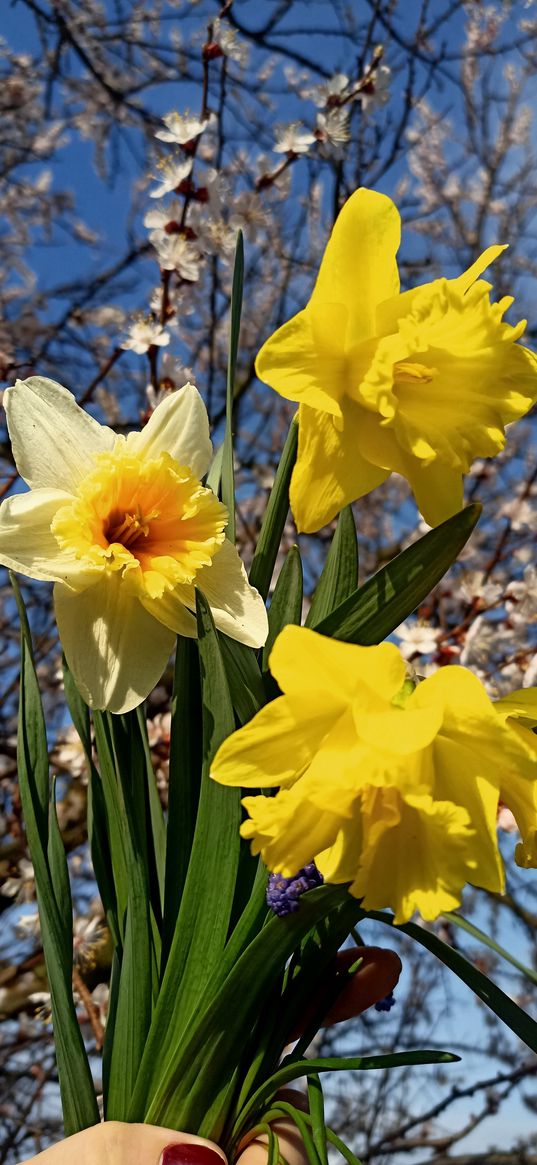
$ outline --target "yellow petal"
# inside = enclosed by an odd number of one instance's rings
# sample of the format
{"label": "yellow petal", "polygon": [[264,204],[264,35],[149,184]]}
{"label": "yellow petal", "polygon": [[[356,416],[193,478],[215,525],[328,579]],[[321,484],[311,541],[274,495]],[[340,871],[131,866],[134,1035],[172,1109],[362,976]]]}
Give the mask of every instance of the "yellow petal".
{"label": "yellow petal", "polygon": [[310,303],[316,306],[338,302],[343,303],[348,311],[347,346],[362,342],[376,333],[375,310],[379,303],[399,292],[399,280],[396,257],[400,242],[400,216],[393,202],[381,193],[361,188],[348,199],[338,216],[324,255]]}
{"label": "yellow petal", "polygon": [[60,507],[71,500],[71,495],[62,490],[38,489],[7,498],[0,507],[0,562],[8,568],[38,580],[61,582],[77,590],[82,590],[97,580],[100,574],[99,569],[60,549],[58,542],[51,532],[51,522]]}
{"label": "yellow petal", "polygon": [[234,545],[226,538],[210,565],[201,569],[196,576],[195,583],[203,592],[210,605],[216,627],[231,638],[254,648],[263,647],[268,634],[268,619],[264,601],[257,590],[249,584],[244,566]]}
{"label": "yellow petal", "polygon": [[258,377],[287,399],[306,403],[311,407],[339,417],[341,413],[338,401],[346,387],[345,339],[347,312],[342,304],[329,304],[324,311],[324,316],[314,310],[308,309],[299,313],[277,330],[263,345],[257,357],[255,366]]}
{"label": "yellow petal", "polygon": [[283,692],[297,694],[300,698],[305,693],[322,692],[327,703],[332,703],[335,710],[349,704],[358,692],[367,687],[387,703],[402,688],[407,668],[396,645],[386,643],[375,647],[363,647],[331,639],[310,629],[288,624],[276,639],[269,658],[269,667]]}
{"label": "yellow petal", "polygon": [[278,786],[292,783],[310,762],[323,737],[332,725],[333,713],[326,705],[322,693],[318,696],[309,696],[299,712],[295,702],[285,697],[279,697],[260,710],[250,722],[226,739],[219,748],[211,766],[211,776],[221,784],[254,788]]}
{"label": "yellow petal", "polygon": [[343,417],[343,428],[339,428],[330,416],[304,405],[299,408],[299,433],[297,462],[292,477],[290,491],[291,506],[299,532],[315,532],[330,521],[348,504],[372,490],[390,475],[387,471],[379,468],[366,461],[359,451],[358,436],[363,410],[350,399],[342,401]]}
{"label": "yellow petal", "polygon": [[463,293],[467,291],[486,269],[490,265],[498,258],[501,253],[507,249],[508,245],[493,245],[487,248],[475,262],[461,275],[451,282],[457,285]]}
{"label": "yellow petal", "polygon": [[534,781],[529,781],[513,768],[503,776],[500,786],[500,796],[505,805],[510,809],[514,816],[522,839],[515,851],[515,861],[523,868],[537,868],[537,763]]}
{"label": "yellow petal", "polygon": [[256,589],[249,584],[244,566],[235,547],[226,539],[217,550],[210,564],[199,569],[191,586],[181,585],[159,597],[140,596],[147,609],[158,619],[181,634],[190,635],[196,633],[187,629],[190,624],[187,607],[191,612],[195,611],[195,586],[201,590],[209,603],[216,627],[233,639],[255,648],[263,647],[268,633],[268,619],[264,601]]}
{"label": "yellow petal", "polygon": [[416,460],[406,476],[413,491],[418,509],[429,526],[435,527],[462,509],[464,504],[463,479],[461,471],[450,467],[438,460],[425,465]]}
{"label": "yellow petal", "polygon": [[430,745],[435,738],[442,723],[442,712],[440,708],[414,709],[407,705],[403,707],[390,707],[388,703],[383,710],[365,706],[363,698],[358,696],[354,705],[354,717],[356,732],[362,742],[374,748],[386,751],[386,764],[389,772],[389,756],[405,756],[417,753]]}
{"label": "yellow petal", "polygon": [[15,461],[20,474],[30,486],[61,489],[73,493],[84,476],[92,469],[94,454],[112,449],[116,440],[115,434],[106,426],[101,425],[79,406],[71,393],[59,384],[44,377],[35,376],[23,381],[18,380],[15,386],[6,390],[4,400],[10,437]]}
{"label": "yellow petal", "polygon": [[473,737],[450,739],[440,734],[434,744],[433,754],[434,776],[434,796],[440,800],[449,800],[464,807],[467,811],[475,833],[473,856],[475,860],[475,869],[470,881],[492,892],[503,892],[504,880],[503,866],[498,848],[496,823],[499,795],[499,783],[497,773],[479,751],[479,742],[473,747]]}
{"label": "yellow petal", "polygon": [[261,853],[263,860],[269,869],[286,877],[291,877],[318,853],[323,851],[336,837],[340,819],[337,815],[327,812],[320,814],[317,808],[301,798],[293,788],[281,790],[275,797],[245,797],[242,802],[250,817],[241,827],[241,834],[252,842],[252,854]]}
{"label": "yellow petal", "polygon": [[100,582],[80,594],[75,594],[59,583],[54,590],[54,603],[60,638],[68,663],[80,692],[91,707],[118,713],[129,711],[143,701],[161,677],[174,645],[174,634],[147,613],[118,572],[104,574]]}
{"label": "yellow petal", "polygon": [[[501,716],[514,718],[529,729],[537,727],[537,688],[528,688],[515,691],[506,696],[494,702],[494,708]],[[535,745],[537,748],[537,737],[533,736]]]}
{"label": "yellow petal", "polygon": [[363,799],[363,816],[364,846],[359,874],[350,887],[352,895],[363,898],[364,909],[375,910],[389,907],[394,911],[396,925],[405,922],[418,910],[426,920],[434,920],[440,914],[458,907],[464,883],[472,879],[473,867],[472,849],[474,836],[466,811],[448,802],[435,802],[426,794],[406,794],[404,800],[396,789],[374,789]]}
{"label": "yellow petal", "polygon": [[152,414],[147,425],[139,432],[128,434],[127,445],[130,452],[154,458],[166,451],[182,466],[188,467],[195,477],[201,479],[207,473],[212,457],[212,450],[207,412],[200,394],[194,385],[188,383],[180,389],[171,393],[160,402]]}

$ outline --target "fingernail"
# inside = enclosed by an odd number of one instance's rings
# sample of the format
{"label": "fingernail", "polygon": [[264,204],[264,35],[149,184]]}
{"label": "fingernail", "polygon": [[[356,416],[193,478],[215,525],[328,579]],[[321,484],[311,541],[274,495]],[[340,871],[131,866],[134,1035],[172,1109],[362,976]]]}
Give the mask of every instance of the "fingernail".
{"label": "fingernail", "polygon": [[159,1165],[225,1165],[222,1157],[214,1150],[205,1145],[194,1143],[177,1143],[164,1148]]}

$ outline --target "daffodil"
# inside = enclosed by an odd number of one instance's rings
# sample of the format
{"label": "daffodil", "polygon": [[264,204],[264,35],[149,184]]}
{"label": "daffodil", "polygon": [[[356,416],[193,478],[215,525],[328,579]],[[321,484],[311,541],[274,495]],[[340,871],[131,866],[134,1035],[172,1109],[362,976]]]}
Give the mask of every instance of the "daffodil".
{"label": "daffodil", "polygon": [[[417,910],[428,920],[458,905],[465,882],[501,893],[505,877],[497,843],[496,822],[499,799],[512,809],[522,836],[518,858],[520,865],[537,865],[537,740],[527,725],[532,712],[537,722],[537,692],[525,693],[526,703],[492,703],[479,680],[460,665],[444,667],[416,686],[406,678],[406,665],[398,648],[391,644],[363,647],[333,641],[306,628],[288,626],[281,632],[270,655],[270,668],[283,694],[267,705],[248,724],[223,742],[214,759],[211,776],[223,784],[255,788],[278,787],[276,796],[246,796],[242,802],[249,815],[241,830],[271,870],[289,878],[313,859],[326,882],[349,883],[351,894],[362,899],[366,909],[392,908],[397,922],[405,921]],[[526,717],[522,725],[512,718],[517,715]]]}
{"label": "daffodil", "polygon": [[490,285],[479,277],[505,247],[490,246],[466,272],[455,279],[438,279],[401,294],[396,259],[400,238],[400,217],[393,202],[382,194],[360,188],[344,204],[325,252],[312,296],[306,308],[278,329],[262,347],[256,362],[257,375],[281,395],[300,404],[298,457],[291,484],[291,505],[299,530],[313,532],[332,519],[345,505],[368,493],[395,471],[408,479],[424,519],[435,526],[461,508],[463,500],[462,478],[476,457],[490,457],[504,449],[506,424],[523,416],[537,398],[537,357],[517,342],[525,329],[525,320],[512,327],[501,319],[512,302],[511,296],[490,304]]}
{"label": "daffodil", "polygon": [[31,490],[13,495],[0,505],[0,563],[31,578],[55,582],[54,603],[60,638],[70,669],[85,700],[94,707],[123,713],[141,702],[161,676],[177,635],[196,636],[195,587],[201,588],[211,607],[216,626],[232,638],[258,648],[267,636],[267,615],[261,596],[250,586],[235,547],[225,537],[227,510],[200,479],[206,474],[212,455],[207,414],[198,390],[190,383],[160,402],[143,431],[119,436],[81,409],[70,392],[55,382],[35,376],[5,391],[4,402],[16,466]]}

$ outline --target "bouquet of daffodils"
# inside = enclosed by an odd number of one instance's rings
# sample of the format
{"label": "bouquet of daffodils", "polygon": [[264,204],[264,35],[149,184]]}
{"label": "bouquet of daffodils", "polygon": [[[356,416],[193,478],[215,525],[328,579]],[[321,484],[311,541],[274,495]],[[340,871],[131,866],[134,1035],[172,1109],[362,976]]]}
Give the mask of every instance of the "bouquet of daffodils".
{"label": "bouquet of daffodils", "polygon": [[[394,204],[382,194],[360,189],[345,204],[328,243],[310,302],[265,342],[256,360],[258,376],[298,407],[285,444],[248,577],[235,547],[232,409],[242,293],[242,241],[238,241],[232,295],[225,440],[214,457],[205,406],[192,383],[164,398],[141,431],[119,436],[82,410],[65,387],[35,375],[7,390],[5,403],[14,457],[28,488],[0,506],[0,561],[14,572],[54,583],[54,606],[64,657],[65,694],[90,769],[88,827],[94,869],[114,949],[102,1074],[104,1119],[151,1122],[217,1139],[232,1159],[241,1144],[265,1130],[271,1164],[279,1160],[278,1138],[269,1122],[282,1113],[295,1119],[313,1165],[326,1163],[326,1137],[352,1162],[353,1154],[325,1124],[320,1074],[454,1060],[448,1052],[418,1050],[365,1058],[309,1059],[304,1055],[325,1018],[359,973],[360,953],[336,957],[368,916],[428,947],[535,1051],[537,1025],[484,974],[412,916],[432,920],[457,908],[466,882],[501,894],[505,877],[495,834],[499,801],[511,808],[521,834],[515,858],[521,867],[537,866],[537,692],[527,689],[492,703],[478,678],[461,666],[446,666],[420,682],[388,637],[436,585],[466,543],[480,514],[479,505],[463,506],[463,477],[475,457],[492,457],[504,447],[506,425],[525,415],[537,398],[537,359],[519,342],[524,326],[501,321],[509,299],[494,303],[482,274],[504,248],[492,247],[457,279],[440,279],[400,294],[396,258],[401,224]],[[73,1133],[100,1120],[94,1082],[72,1002],[72,896],[49,772],[47,737],[26,615],[13,577],[23,627],[18,758],[21,798],[37,889],[66,1132]],[[430,531],[358,587],[357,537],[351,505],[394,472],[407,478]],[[168,809],[163,813],[154,777],[142,706],[175,651]],[[299,531],[313,532],[337,518],[330,550],[303,627],[302,559],[296,546],[289,551],[266,606],[289,504]],[[280,1086],[306,1075],[309,1111],[281,1097]]]}

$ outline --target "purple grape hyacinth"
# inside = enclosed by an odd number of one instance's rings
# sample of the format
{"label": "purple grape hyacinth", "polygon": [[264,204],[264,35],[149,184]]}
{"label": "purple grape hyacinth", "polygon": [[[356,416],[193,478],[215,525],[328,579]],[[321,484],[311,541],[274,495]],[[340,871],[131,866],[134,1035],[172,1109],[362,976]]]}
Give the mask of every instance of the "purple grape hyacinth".
{"label": "purple grape hyacinth", "polygon": [[270,873],[267,889],[266,899],[269,906],[278,917],[283,917],[298,910],[300,897],[305,892],[322,884],[324,879],[312,861],[299,870],[293,877],[286,878],[279,874]]}
{"label": "purple grape hyacinth", "polygon": [[391,991],[390,993],[378,1002],[374,1004],[375,1009],[379,1012],[389,1012],[396,1003],[396,999]]}

